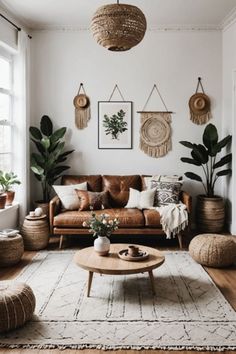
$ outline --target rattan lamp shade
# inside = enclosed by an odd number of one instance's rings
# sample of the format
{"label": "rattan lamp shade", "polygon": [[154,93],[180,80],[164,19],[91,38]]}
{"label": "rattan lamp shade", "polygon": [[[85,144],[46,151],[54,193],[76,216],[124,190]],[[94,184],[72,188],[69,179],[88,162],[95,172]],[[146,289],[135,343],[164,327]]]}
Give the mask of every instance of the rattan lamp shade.
{"label": "rattan lamp shade", "polygon": [[135,46],[141,42],[145,34],[147,25],[145,16],[141,10],[137,7],[132,5],[124,4],[108,4],[110,5],[101,6],[95,13],[92,19],[91,28],[94,37],[98,43],[109,50],[114,51],[125,51],[130,49]]}

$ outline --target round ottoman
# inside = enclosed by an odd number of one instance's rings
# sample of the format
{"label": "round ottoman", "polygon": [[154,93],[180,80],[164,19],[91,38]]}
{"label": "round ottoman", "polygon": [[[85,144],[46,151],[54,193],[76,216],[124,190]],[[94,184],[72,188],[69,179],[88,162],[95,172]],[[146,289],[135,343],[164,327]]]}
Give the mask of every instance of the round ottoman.
{"label": "round ottoman", "polygon": [[35,308],[35,297],[31,288],[27,285],[23,283],[7,282],[0,282],[0,332],[11,330],[23,325],[27,321],[31,319]]}
{"label": "round ottoman", "polygon": [[202,234],[195,237],[190,243],[189,248],[189,252],[193,259],[197,262],[201,264],[206,266],[219,268],[221,267],[225,267],[230,265],[236,261],[236,243],[231,236],[227,236],[215,234]]}
{"label": "round ottoman", "polygon": [[48,244],[49,238],[49,228],[47,219],[46,215],[45,215],[38,217],[32,217],[28,215],[25,219],[22,226],[21,230],[22,238],[23,236],[24,245],[26,250],[40,250],[46,248]]}
{"label": "round ottoman", "polygon": [[22,237],[18,234],[17,236],[11,237],[0,236],[0,267],[4,267],[11,266],[19,262],[24,252],[24,246]]}

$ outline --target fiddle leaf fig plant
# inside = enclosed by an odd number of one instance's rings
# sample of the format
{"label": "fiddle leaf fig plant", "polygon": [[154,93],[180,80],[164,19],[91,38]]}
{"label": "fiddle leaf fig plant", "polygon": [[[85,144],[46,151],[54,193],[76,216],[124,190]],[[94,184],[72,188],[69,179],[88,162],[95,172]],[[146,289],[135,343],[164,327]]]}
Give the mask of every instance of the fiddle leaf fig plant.
{"label": "fiddle leaf fig plant", "polygon": [[[231,135],[226,136],[225,138],[219,141],[217,128],[212,124],[208,124],[205,129],[202,138],[203,144],[197,144],[186,141],[180,141],[180,144],[190,149],[191,149],[191,157],[182,157],[181,160],[182,162],[190,164],[201,167],[203,171],[203,178],[199,175],[195,173],[191,172],[186,172],[185,176],[191,179],[202,183],[205,193],[207,197],[214,197],[215,188],[215,184],[219,177],[223,176],[230,175],[232,171],[231,168],[225,168],[225,166],[231,163],[232,159],[232,154],[230,153],[224,156],[219,158],[218,156],[223,148],[230,144],[232,137]],[[223,166],[224,168],[220,170]]]}
{"label": "fiddle leaf fig plant", "polygon": [[75,150],[70,150],[64,151],[65,143],[63,139],[66,132],[66,127],[63,127],[54,131],[53,124],[51,120],[48,116],[44,115],[41,119],[40,124],[40,129],[36,127],[31,126],[29,129],[31,137],[31,140],[34,144],[36,146],[37,152],[31,153],[31,168],[37,180],[41,183],[43,195],[42,201],[46,203],[50,201],[50,196],[51,188],[54,183],[61,175],[65,171],[71,167],[69,166],[61,164],[66,161],[68,156]]}

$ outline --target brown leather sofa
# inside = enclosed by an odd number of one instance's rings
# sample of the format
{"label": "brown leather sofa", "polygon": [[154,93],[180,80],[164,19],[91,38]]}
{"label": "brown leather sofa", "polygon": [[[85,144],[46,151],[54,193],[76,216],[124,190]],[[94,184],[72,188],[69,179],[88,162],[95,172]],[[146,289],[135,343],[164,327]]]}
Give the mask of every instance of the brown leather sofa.
{"label": "brown leather sofa", "polygon": [[[105,213],[110,215],[110,217],[119,219],[119,228],[114,234],[120,234],[131,235],[133,234],[140,235],[144,234],[163,235],[164,233],[161,227],[159,213],[155,210],[143,209],[145,210],[123,208],[128,203],[129,193],[129,188],[133,188],[141,191],[145,189],[144,176],[136,175],[123,176],[113,175],[88,175],[78,176],[66,175],[62,177],[62,185],[68,185],[81,183],[87,181],[88,190],[94,192],[109,191],[110,204],[112,208],[103,210],[96,210],[97,214]],[[90,211],[74,211],[62,210],[60,200],[56,195],[50,202],[49,211],[50,227],[52,235],[60,235],[60,249],[62,245],[64,235],[83,234],[88,234],[88,230],[82,226],[82,223],[92,216]],[[191,206],[192,202],[191,198],[186,192],[181,191],[181,200],[187,207],[189,214],[191,213]],[[180,233],[178,237],[180,248],[182,248],[182,236]]]}

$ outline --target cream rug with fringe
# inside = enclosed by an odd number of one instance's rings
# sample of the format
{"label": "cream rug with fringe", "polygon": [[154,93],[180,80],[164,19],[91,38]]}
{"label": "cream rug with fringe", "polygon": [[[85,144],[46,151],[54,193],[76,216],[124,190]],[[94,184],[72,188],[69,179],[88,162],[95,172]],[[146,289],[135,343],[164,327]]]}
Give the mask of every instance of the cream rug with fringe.
{"label": "cream rug with fringe", "polygon": [[157,295],[153,297],[150,286],[148,274],[120,276],[101,276],[95,273],[90,298],[86,297],[87,272],[75,265],[73,261],[74,251],[45,251],[37,254],[31,263],[26,267],[17,279],[30,285],[35,293],[37,304],[35,315],[32,321],[27,324],[22,328],[0,336],[0,346],[15,348],[62,348],[137,349],[156,349],[181,350],[185,349],[210,350],[217,350],[236,349],[236,316],[234,311],[214,284],[202,267],[193,261],[187,252],[166,252],[166,261],[162,266],[154,271]]}

